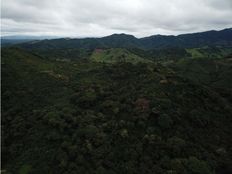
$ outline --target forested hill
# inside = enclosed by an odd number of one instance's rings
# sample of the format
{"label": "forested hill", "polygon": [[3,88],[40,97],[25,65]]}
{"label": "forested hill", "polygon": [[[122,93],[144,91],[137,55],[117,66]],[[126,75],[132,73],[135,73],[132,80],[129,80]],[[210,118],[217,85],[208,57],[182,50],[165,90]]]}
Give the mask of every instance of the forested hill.
{"label": "forested hill", "polygon": [[[230,174],[232,170],[232,151],[231,147],[232,141],[231,135],[232,125],[232,101],[231,80],[232,64],[231,57],[212,59],[213,58],[183,60],[167,66],[145,60],[126,50],[115,49],[107,50],[99,50],[91,56],[91,61],[82,60],[70,61],[59,61],[45,58],[31,52],[17,48],[2,48],[2,55],[2,166],[2,170],[6,173],[33,174],[49,173],[53,174],[74,174],[78,173],[85,174]],[[116,62],[115,54],[126,61]],[[112,62],[107,64],[103,61]]]}
{"label": "forested hill", "polygon": [[131,35],[123,34],[115,34],[108,36],[100,38],[90,38],[76,39],[66,38],[46,40],[38,41],[34,41],[26,43],[21,44],[21,47],[31,49],[65,49],[80,48],[84,49],[107,48],[113,48],[117,47],[124,48],[138,48],[148,50],[146,49],[166,48],[175,47],[186,48],[190,48],[206,46],[232,46],[232,28],[228,28],[230,29],[226,29],[219,31],[210,31],[198,33],[186,34],[176,36],[172,36],[156,35],[139,39]]}

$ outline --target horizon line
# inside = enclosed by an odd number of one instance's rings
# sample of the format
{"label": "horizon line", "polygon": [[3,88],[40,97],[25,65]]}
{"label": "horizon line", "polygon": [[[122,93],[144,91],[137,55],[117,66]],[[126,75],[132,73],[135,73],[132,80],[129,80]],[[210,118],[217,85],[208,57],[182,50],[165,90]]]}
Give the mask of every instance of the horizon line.
{"label": "horizon line", "polygon": [[[43,35],[28,35],[24,34],[14,35],[1,35],[1,40],[5,38],[6,37],[6,40],[18,40],[23,39],[27,40],[32,40],[33,37],[38,39],[41,38],[41,40],[52,39],[80,39],[97,38],[95,39],[100,38],[109,37],[115,35],[125,35],[132,36],[138,39],[140,39],[155,36],[174,36],[174,37],[183,35],[194,34],[202,33],[207,32],[218,32],[226,30],[231,30],[232,28],[231,26],[230,28],[226,28],[218,30],[212,29],[213,30],[208,30],[193,32],[188,32],[180,34],[172,35],[171,33],[170,35],[166,34],[158,34],[150,35],[142,37],[137,37],[132,34],[123,33],[113,33],[109,35],[99,36],[93,37],[95,36],[85,36],[81,37],[75,36],[61,36]],[[11,37],[19,37],[18,39],[16,38],[10,38]],[[26,38],[27,36],[29,38]],[[22,38],[20,38],[21,36]],[[23,38],[24,36],[25,38]],[[30,38],[31,36],[31,39]]]}

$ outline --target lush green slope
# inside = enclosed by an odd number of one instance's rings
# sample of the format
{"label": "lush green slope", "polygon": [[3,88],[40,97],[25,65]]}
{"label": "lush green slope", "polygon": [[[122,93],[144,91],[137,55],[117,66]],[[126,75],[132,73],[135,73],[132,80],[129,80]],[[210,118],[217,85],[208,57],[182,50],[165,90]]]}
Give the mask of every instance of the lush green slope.
{"label": "lush green slope", "polygon": [[151,63],[152,61],[145,59],[142,58],[132,53],[125,49],[119,48],[112,48],[110,49],[105,49],[107,50],[100,49],[96,49],[92,54],[90,58],[90,60],[95,62],[110,63],[128,62],[133,63],[143,62],[144,63]]}
{"label": "lush green slope", "polygon": [[197,83],[205,85],[213,89],[226,98],[227,100],[232,101],[232,83],[231,79],[232,75],[232,57],[228,57],[226,58],[217,59],[207,58],[192,59],[186,60],[182,60],[171,65],[172,68],[181,76]]}
{"label": "lush green slope", "polygon": [[[169,69],[158,64],[139,63],[135,64],[127,63],[104,64],[95,62],[63,62],[45,59],[20,49],[12,48],[4,49],[2,51],[2,169],[9,173],[31,174],[50,173],[116,174],[120,173],[159,174],[169,173],[184,174],[196,174],[231,173],[232,160],[231,137],[232,123],[232,103],[212,86],[197,82],[190,77],[181,75],[182,68],[189,68],[187,62]],[[225,65],[218,69],[218,74],[222,74],[230,69],[231,61],[226,60]],[[218,77],[224,79],[231,79],[230,72]],[[229,84],[222,84],[221,89],[227,88]]]}
{"label": "lush green slope", "polygon": [[216,59],[206,58],[202,58],[200,59],[194,59],[182,60],[173,65],[171,65],[175,67],[175,71],[197,83],[198,83],[213,87],[221,87],[229,89],[232,89],[232,83],[230,79],[232,74],[232,62],[231,58]]}
{"label": "lush green slope", "polygon": [[232,52],[232,48],[230,47],[204,47],[200,48],[190,48],[185,50],[190,54],[192,58],[222,58],[231,54]]}

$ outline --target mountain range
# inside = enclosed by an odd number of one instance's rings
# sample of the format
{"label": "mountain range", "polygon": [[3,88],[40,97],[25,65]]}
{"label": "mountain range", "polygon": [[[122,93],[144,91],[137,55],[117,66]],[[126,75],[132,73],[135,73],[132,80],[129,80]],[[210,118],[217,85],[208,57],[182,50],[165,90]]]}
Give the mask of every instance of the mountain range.
{"label": "mountain range", "polygon": [[155,35],[147,37],[141,38],[137,38],[132,35],[124,34],[114,34],[109,36],[98,38],[80,38],[82,39],[75,38],[71,38],[49,39],[32,41],[21,44],[22,47],[32,49],[65,49],[70,48],[68,49],[77,48],[87,49],[104,48],[137,48],[147,50],[153,49],[168,48],[192,48],[206,46],[232,46],[232,28],[228,28],[220,31],[215,31],[215,30],[203,32],[188,34],[184,34],[176,36],[172,35],[164,36],[166,35]]}

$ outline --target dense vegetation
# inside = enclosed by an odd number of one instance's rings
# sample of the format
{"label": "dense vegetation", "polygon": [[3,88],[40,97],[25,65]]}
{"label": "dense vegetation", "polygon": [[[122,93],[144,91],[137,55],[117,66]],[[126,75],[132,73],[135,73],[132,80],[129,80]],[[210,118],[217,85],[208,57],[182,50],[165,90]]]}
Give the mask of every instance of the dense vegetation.
{"label": "dense vegetation", "polygon": [[[45,44],[43,52],[30,49],[30,51],[19,48],[2,48],[2,169],[7,173],[31,174],[46,173],[121,174],[155,174],[228,174],[232,172],[232,138],[231,134],[232,126],[232,93],[231,88],[232,60],[227,49],[227,57],[223,58],[224,54],[218,57],[206,56],[207,50],[203,49],[205,58],[190,56],[197,48],[185,49],[171,49],[171,54],[161,49],[146,51],[139,49],[109,49],[99,50],[93,49],[81,50],[77,49],[69,55],[63,54],[62,58],[57,57],[52,59],[54,52],[45,49]],[[68,59],[70,55],[74,57],[76,52],[86,55],[86,58],[74,59]],[[181,59],[177,59],[178,55],[185,55]],[[167,60],[174,60],[170,64]],[[223,50],[228,48],[219,48]]]}

